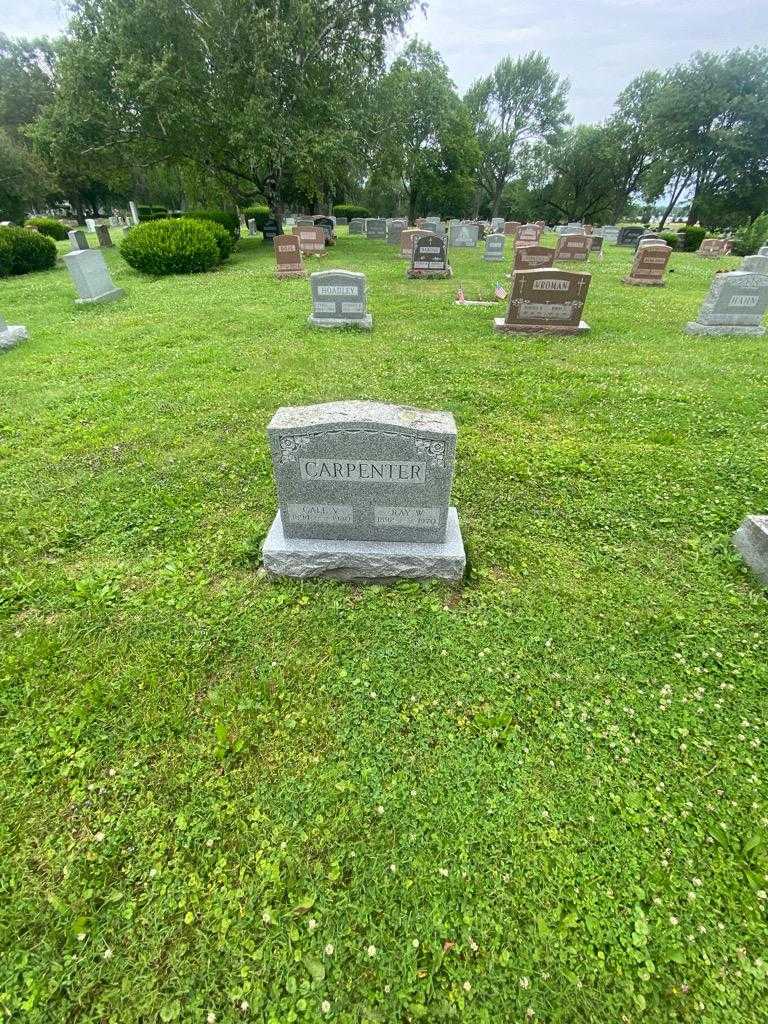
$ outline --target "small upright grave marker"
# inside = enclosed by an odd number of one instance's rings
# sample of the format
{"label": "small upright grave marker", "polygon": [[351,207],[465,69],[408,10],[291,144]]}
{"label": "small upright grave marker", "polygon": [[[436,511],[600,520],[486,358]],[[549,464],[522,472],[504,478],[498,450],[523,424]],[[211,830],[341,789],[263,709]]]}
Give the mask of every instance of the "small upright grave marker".
{"label": "small upright grave marker", "polygon": [[516,246],[538,245],[542,230],[537,224],[529,223],[518,227],[516,235]]}
{"label": "small upright grave marker", "polygon": [[471,224],[459,223],[461,224],[451,226],[449,230],[449,244],[453,247],[476,247],[478,241],[479,231],[479,226],[476,224]]}
{"label": "small upright grave marker", "polygon": [[366,279],[363,273],[340,270],[329,270],[311,273],[310,280],[313,308],[309,318],[309,323],[314,326],[328,328],[353,326],[368,330],[373,326],[372,316],[367,311],[367,300]]}
{"label": "small upright grave marker", "polygon": [[733,543],[745,562],[763,584],[768,586],[768,515],[748,515],[733,536]]}
{"label": "small upright grave marker", "polygon": [[665,286],[664,276],[673,249],[662,242],[661,244],[645,244],[638,247],[629,275],[622,279],[624,283],[632,285],[661,287]]}
{"label": "small upright grave marker", "polygon": [[400,256],[410,262],[413,255],[413,246],[418,238],[430,234],[421,228],[408,228],[401,231],[400,242]]}
{"label": "small upright grave marker", "polygon": [[554,248],[538,246],[526,246],[522,248],[516,248],[513,271],[524,270],[539,269],[553,266],[556,252]]}
{"label": "small upright grave marker", "polygon": [[2,315],[0,315],[0,352],[14,347],[21,341],[27,339],[28,335],[26,327],[19,325],[8,325]]}
{"label": "small upright grave marker", "polygon": [[524,333],[577,334],[588,332],[590,326],[581,319],[582,313],[591,278],[589,273],[544,268],[536,270],[516,271],[512,279],[507,317],[494,319],[494,330],[504,333]]}
{"label": "small upright grave marker", "polygon": [[729,240],[722,238],[705,238],[701,243],[700,247],[697,251],[697,255],[701,257],[714,258],[720,258],[729,254],[730,250]]}
{"label": "small upright grave marker", "polygon": [[302,252],[307,255],[325,253],[325,233],[322,227],[313,225],[297,224],[294,233],[298,238]]}
{"label": "small upright grave marker", "polygon": [[386,240],[389,245],[399,245],[403,231],[407,226],[407,222],[402,219],[394,219],[387,223]]}
{"label": "small upright grave marker", "polygon": [[494,262],[503,262],[505,255],[505,236],[500,233],[494,233],[486,236],[483,257],[483,261]]}
{"label": "small upright grave marker", "polygon": [[555,262],[583,262],[588,260],[591,252],[591,237],[585,234],[577,234],[563,234],[558,238],[555,258]]}
{"label": "small upright grave marker", "polygon": [[348,231],[349,235],[362,235],[365,230],[365,218],[352,218],[349,223],[349,229]]}
{"label": "small upright grave marker", "polygon": [[508,221],[504,223],[504,234],[508,236],[516,237],[518,228],[521,226],[521,222],[515,221]]}
{"label": "small upright grave marker", "polygon": [[386,218],[370,218],[366,220],[366,235],[369,240],[386,240]]}
{"label": "small upright grave marker", "polygon": [[306,272],[303,265],[300,242],[299,238],[294,234],[278,235],[274,241],[274,249],[277,263],[276,275],[279,279],[305,276]]}
{"label": "small upright grave marker", "polygon": [[116,300],[124,295],[123,289],[116,287],[112,281],[102,254],[99,250],[87,248],[68,253],[62,256],[75,285],[78,295],[77,304],[101,303]]}
{"label": "small upright grave marker", "polygon": [[71,251],[75,252],[81,250],[88,249],[89,245],[84,232],[80,229],[68,231],[68,236],[70,243]]}

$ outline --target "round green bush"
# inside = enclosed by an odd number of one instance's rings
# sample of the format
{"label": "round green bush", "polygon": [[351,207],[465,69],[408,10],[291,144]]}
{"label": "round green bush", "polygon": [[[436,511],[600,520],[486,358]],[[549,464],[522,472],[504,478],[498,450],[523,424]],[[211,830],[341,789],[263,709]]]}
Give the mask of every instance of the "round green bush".
{"label": "round green bush", "polygon": [[232,211],[217,209],[199,209],[187,213],[186,216],[192,219],[202,220],[219,224],[227,230],[233,239],[238,239],[240,236],[240,223],[237,214]]}
{"label": "round green bush", "polygon": [[693,252],[697,251],[705,237],[707,236],[707,232],[705,228],[693,226],[688,226],[683,229],[684,239],[684,250],[687,252]]}
{"label": "round green bush", "polygon": [[366,218],[371,216],[369,209],[363,206],[351,204],[338,204],[333,206],[333,214],[337,217],[345,217],[349,220],[356,218]]}
{"label": "round green bush", "polygon": [[58,241],[63,241],[67,239],[68,233],[66,226],[56,219],[42,216],[34,216],[26,220],[26,225],[36,227],[39,233]]}
{"label": "round green bush", "polygon": [[660,236],[668,246],[669,245],[675,251],[679,246],[680,241],[676,232],[671,232],[663,231],[659,232]]}
{"label": "round green bush", "polygon": [[268,206],[264,205],[255,205],[241,210],[247,221],[252,219],[256,221],[256,230],[262,230],[266,221],[270,219],[272,215]]}
{"label": "round green bush", "polygon": [[[128,264],[141,272],[158,276],[173,274],[204,272],[213,268],[221,261],[221,252],[215,231],[216,226],[210,223],[185,218],[148,221],[137,225],[123,240],[120,246],[120,252]],[[229,235],[224,229],[218,228],[226,237],[229,243]]]}
{"label": "round green bush", "polygon": [[54,240],[37,232],[16,227],[0,227],[0,277],[12,276],[53,267],[56,261],[57,251]]}
{"label": "round green bush", "polygon": [[235,245],[235,240],[226,228],[216,222],[205,220],[200,222],[212,235],[217,245],[219,252],[219,257],[221,261],[228,259]]}

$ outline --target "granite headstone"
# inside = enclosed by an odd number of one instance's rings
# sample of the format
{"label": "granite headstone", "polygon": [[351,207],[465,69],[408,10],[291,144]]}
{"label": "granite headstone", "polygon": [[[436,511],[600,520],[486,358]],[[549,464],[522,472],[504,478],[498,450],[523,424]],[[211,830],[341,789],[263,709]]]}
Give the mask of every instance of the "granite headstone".
{"label": "granite headstone", "polygon": [[556,250],[553,248],[538,246],[526,246],[522,248],[516,248],[513,271],[545,268],[553,266]]}
{"label": "granite headstone", "polygon": [[110,235],[109,227],[106,225],[96,225],[95,230],[100,248],[109,248],[114,246]]}
{"label": "granite headstone", "polygon": [[513,274],[506,318],[494,319],[495,331],[506,333],[582,334],[590,329],[581,317],[591,278],[589,273],[568,271],[552,268],[518,271]]}
{"label": "granite headstone", "polygon": [[310,280],[313,308],[309,318],[309,323],[314,326],[328,328],[352,326],[370,330],[373,323],[372,317],[367,310],[367,291],[365,274],[342,270],[327,270],[310,274]]}
{"label": "granite headstone", "polygon": [[447,258],[446,239],[433,233],[426,233],[417,238],[413,246],[411,265],[407,272],[407,276],[411,278],[433,277],[448,278],[453,274]]}
{"label": "granite headstone", "polygon": [[485,239],[485,246],[483,254],[483,260],[489,262],[503,262],[505,255],[505,237],[503,233],[493,233],[487,235]]}
{"label": "granite headstone", "polygon": [[638,247],[629,275],[622,279],[624,283],[632,285],[659,287],[665,286],[664,276],[672,251],[671,247],[662,242],[658,244],[643,244]]}
{"label": "granite headstone", "polygon": [[766,329],[763,322],[768,304],[768,275],[737,270],[716,275],[711,285],[709,293],[702,306],[696,320],[687,324],[685,329],[687,333],[701,335],[765,335]]}
{"label": "granite headstone", "polygon": [[386,240],[386,218],[370,218],[366,220],[366,237],[370,240]]}
{"label": "granite headstone", "polygon": [[116,287],[112,281],[103,256],[99,250],[87,248],[64,254],[63,259],[75,285],[78,295],[77,304],[103,303],[121,298],[124,294],[123,289]]}
{"label": "granite headstone", "polygon": [[296,234],[282,234],[276,237],[273,244],[277,263],[276,270],[277,278],[305,277],[306,272],[303,264],[300,241]]}

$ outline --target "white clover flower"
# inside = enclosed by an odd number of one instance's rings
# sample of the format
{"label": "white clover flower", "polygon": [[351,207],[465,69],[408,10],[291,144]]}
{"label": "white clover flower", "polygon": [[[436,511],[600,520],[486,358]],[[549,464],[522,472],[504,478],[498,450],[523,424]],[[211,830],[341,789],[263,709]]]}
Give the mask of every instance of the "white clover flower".
{"label": "white clover flower", "polygon": [[464,990],[464,991],[469,992],[471,989],[471,984],[469,981],[465,981],[462,986]]}
{"label": "white clover flower", "polygon": [[335,948],[333,944],[329,943],[324,947],[324,952],[327,957],[333,955]]}
{"label": "white clover flower", "polygon": [[216,1016],[214,1012],[210,1011],[207,1015],[206,1020],[208,1024],[216,1024]]}
{"label": "white clover flower", "polygon": [[378,815],[383,815],[384,813],[384,809],[383,805],[379,805],[376,807],[376,811]]}
{"label": "white clover flower", "polygon": [[331,1004],[329,1000],[324,1000],[321,1004],[320,1010],[324,1014],[328,1014],[331,1009]]}
{"label": "white clover flower", "polygon": [[318,926],[318,922],[313,918],[308,919],[308,929],[310,932],[315,931]]}
{"label": "white clover flower", "polygon": [[444,877],[448,877],[449,873],[448,869],[442,867],[438,869],[440,875]]}
{"label": "white clover flower", "polygon": [[103,960],[111,960],[113,956],[113,952],[111,948],[105,948],[103,955]]}
{"label": "white clover flower", "polygon": [[371,944],[367,948],[367,955],[371,958],[375,957],[377,953],[376,946]]}
{"label": "white clover flower", "polygon": [[420,943],[418,939],[413,939],[412,941],[412,945],[414,949],[418,949],[420,945]]}
{"label": "white clover flower", "polygon": [[523,989],[528,989],[530,986],[530,981],[528,977],[523,977],[519,979],[519,986]]}
{"label": "white clover flower", "polygon": [[97,831],[94,836],[94,841],[101,844],[105,838],[105,833],[102,831]]}

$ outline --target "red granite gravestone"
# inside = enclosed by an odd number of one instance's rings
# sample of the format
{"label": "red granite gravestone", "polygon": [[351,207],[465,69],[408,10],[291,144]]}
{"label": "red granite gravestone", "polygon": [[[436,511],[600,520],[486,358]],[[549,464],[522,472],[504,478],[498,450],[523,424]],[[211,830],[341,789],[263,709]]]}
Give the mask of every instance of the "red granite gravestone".
{"label": "red granite gravestone", "polygon": [[556,249],[538,246],[524,246],[526,247],[516,249],[513,271],[524,270],[537,269],[545,267],[552,267],[554,261]]}
{"label": "red granite gravestone", "polygon": [[555,262],[566,261],[587,261],[591,251],[591,236],[584,234],[571,234],[567,235],[561,235],[558,240],[555,258]]}
{"label": "red granite gravestone", "polygon": [[591,279],[590,273],[572,272],[551,268],[543,268],[536,270],[518,271],[513,275],[508,308],[506,317],[494,319],[494,330],[504,333],[517,333],[578,334],[587,332],[590,326],[580,319]]}
{"label": "red granite gravestone", "polygon": [[529,223],[519,226],[516,233],[516,246],[534,245],[538,245],[541,234],[541,228],[536,224]]}
{"label": "red granite gravestone", "polygon": [[322,227],[317,226],[297,225],[294,231],[294,235],[298,237],[300,246],[302,253],[306,254],[325,253],[326,234]]}
{"label": "red granite gravestone", "polygon": [[504,235],[516,237],[518,228],[521,226],[521,222],[515,221],[509,221],[504,223]]}
{"label": "red granite gravestone", "polygon": [[719,258],[726,255],[730,252],[731,245],[728,240],[720,238],[705,238],[697,251],[697,255],[704,257],[715,258]]}
{"label": "red granite gravestone", "polygon": [[420,228],[407,228],[402,231],[400,235],[400,254],[401,258],[406,259],[410,262],[413,254],[413,247],[417,239],[425,236],[430,233]]}
{"label": "red granite gravestone", "polygon": [[300,240],[296,234],[290,235],[279,235],[275,237],[273,245],[277,262],[276,274],[277,278],[304,277],[306,272],[303,265]]}
{"label": "red granite gravestone", "polygon": [[632,268],[628,276],[623,278],[623,283],[634,285],[661,287],[665,286],[664,276],[672,250],[669,246],[662,243],[658,245],[648,244],[640,246],[636,252]]}

